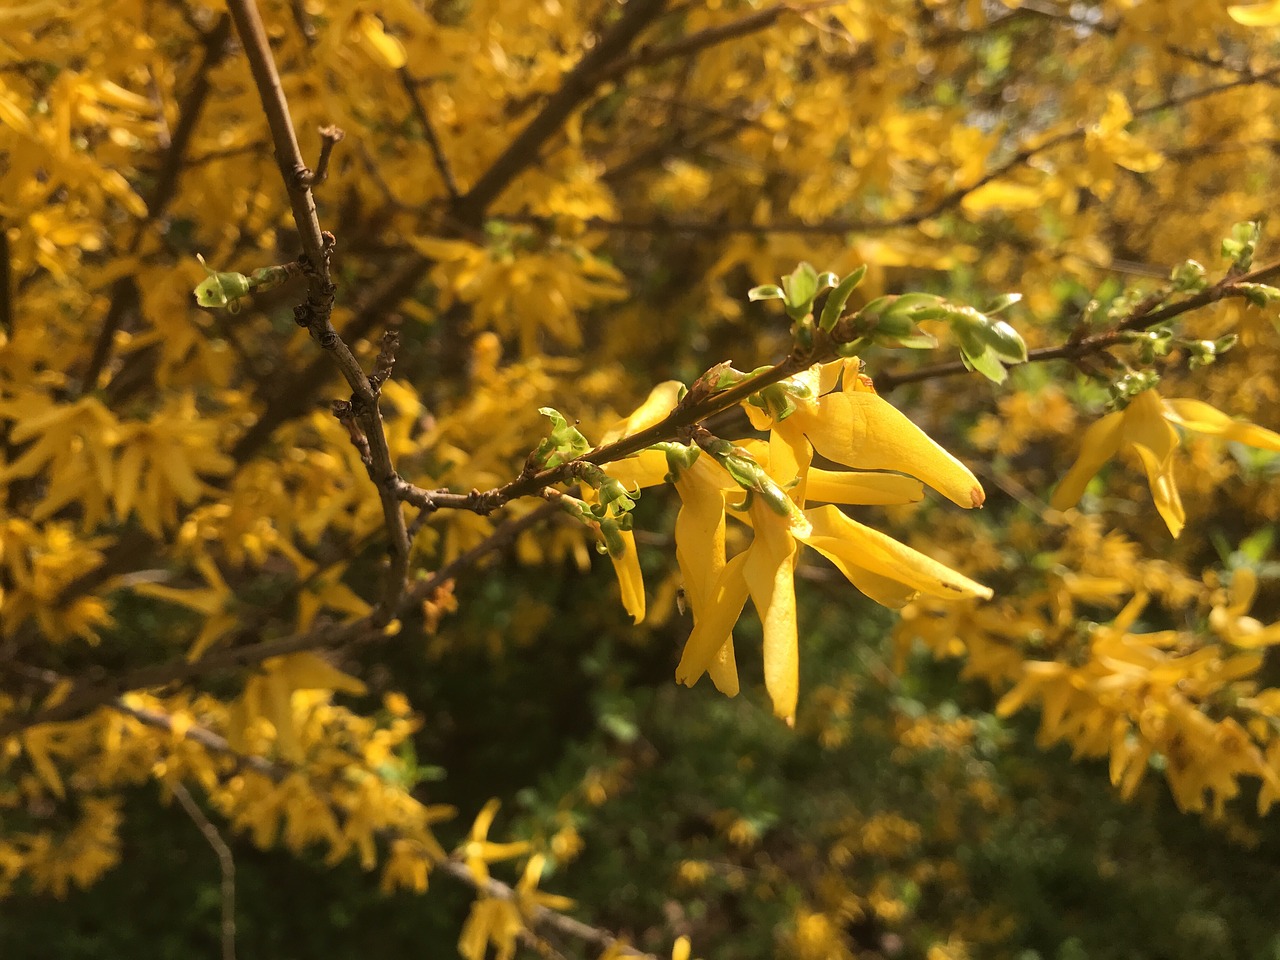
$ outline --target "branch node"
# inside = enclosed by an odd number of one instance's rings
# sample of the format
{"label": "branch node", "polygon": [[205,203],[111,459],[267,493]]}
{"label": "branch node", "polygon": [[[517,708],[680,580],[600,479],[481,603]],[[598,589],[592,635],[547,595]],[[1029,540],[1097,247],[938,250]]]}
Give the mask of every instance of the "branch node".
{"label": "branch node", "polygon": [[319,157],[314,171],[304,169],[305,180],[301,181],[302,185],[314,187],[324,183],[327,179],[330,159],[334,147],[345,138],[345,132],[335,125],[332,124],[318,128],[322,139]]}

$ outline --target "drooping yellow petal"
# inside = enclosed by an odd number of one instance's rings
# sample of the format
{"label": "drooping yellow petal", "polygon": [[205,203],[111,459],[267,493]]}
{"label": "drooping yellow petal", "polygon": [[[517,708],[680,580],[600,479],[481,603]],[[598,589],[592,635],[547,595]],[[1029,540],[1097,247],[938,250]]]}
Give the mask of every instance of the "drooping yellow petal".
{"label": "drooping yellow petal", "polygon": [[716,483],[709,457],[700,457],[690,469],[682,472],[675,485],[682,502],[675,524],[675,536],[677,557],[695,624],[711,600],[711,593],[725,565],[725,507],[723,494]]}
{"label": "drooping yellow petal", "polygon": [[1166,399],[1164,403],[1166,408],[1166,417],[1172,422],[1192,431],[1221,437],[1227,440],[1270,451],[1280,451],[1280,434],[1247,421],[1234,419],[1206,403],[1191,399]]}
{"label": "drooping yellow petal", "polygon": [[919,480],[899,474],[852,471],[829,471],[818,468],[811,468],[808,473],[806,495],[808,501],[857,505],[880,505],[916,502],[923,498],[923,485]]}
{"label": "drooping yellow petal", "polygon": [[755,535],[743,573],[750,595],[762,622],[764,674],[766,688],[771,698],[775,714],[793,726],[798,699],[798,639],[794,585],[794,573],[797,550],[787,519],[773,512],[772,508],[757,498],[750,507]]}
{"label": "drooping yellow petal", "polygon": [[740,692],[740,687],[733,642],[731,637],[724,644],[708,666],[707,672],[717,690],[728,697],[734,697]]}
{"label": "drooping yellow petal", "polygon": [[1060,482],[1049,503],[1054,509],[1065,510],[1077,504],[1089,482],[1107,460],[1114,456],[1121,446],[1123,412],[1115,412],[1101,418],[1086,430],[1082,440],[1080,455]]}
{"label": "drooping yellow petal", "polygon": [[792,415],[820,455],[856,469],[897,471],[918,478],[964,508],[980,507],[986,498],[982,487],[969,469],[929,437],[903,414],[874,392],[856,391],[827,394],[812,406],[802,406]]}
{"label": "drooping yellow petal", "polygon": [[643,622],[646,611],[646,604],[643,579],[636,549],[633,531],[618,531],[625,548],[618,556],[609,553],[619,585],[622,603],[627,612],[632,616],[635,623]]}
{"label": "drooping yellow petal", "polygon": [[636,433],[659,422],[667,416],[676,405],[682,391],[686,388],[679,381],[671,380],[659,384],[652,389],[644,402],[628,416],[614,424],[602,437],[602,443],[606,444]]}
{"label": "drooping yellow petal", "polygon": [[1158,463],[1165,464],[1179,444],[1178,434],[1166,419],[1164,403],[1155,390],[1146,390],[1136,396],[1123,412],[1123,442],[1145,448]]}
{"label": "drooping yellow petal", "polygon": [[771,477],[786,489],[794,502],[803,507],[806,499],[807,476],[812,458],[813,448],[798,427],[788,427],[789,419],[776,425],[769,435],[769,472]]}
{"label": "drooping yellow petal", "polygon": [[332,690],[361,695],[367,691],[366,685],[360,680],[341,671],[318,655],[307,651],[288,655],[283,658],[279,670],[287,678],[289,686],[295,690]]}
{"label": "drooping yellow petal", "polygon": [[732,642],[732,632],[748,596],[748,589],[743,572],[751,550],[749,549],[728,560],[710,593],[705,615],[699,617],[687,642],[676,670],[676,681],[692,687],[707,669],[725,645]]}
{"label": "drooping yellow petal", "polygon": [[1135,444],[1134,448],[1138,454],[1146,472],[1154,503],[1174,538],[1178,537],[1185,524],[1185,513],[1173,473],[1173,457],[1167,457],[1162,461],[1157,459],[1150,449],[1143,445]]}
{"label": "drooping yellow petal", "polygon": [[[876,530],[851,519],[834,506],[829,505],[806,511],[814,532],[801,540],[830,559],[861,590],[857,572],[865,571],[917,591],[945,599],[991,598],[991,590],[937,561]],[[880,598],[868,592],[879,603]]]}

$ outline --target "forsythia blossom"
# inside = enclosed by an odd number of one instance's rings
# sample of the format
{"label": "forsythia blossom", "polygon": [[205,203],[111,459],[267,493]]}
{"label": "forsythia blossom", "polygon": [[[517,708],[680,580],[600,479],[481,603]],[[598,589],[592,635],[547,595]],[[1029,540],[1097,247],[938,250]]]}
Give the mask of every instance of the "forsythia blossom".
{"label": "forsythia blossom", "polygon": [[[765,681],[777,715],[793,724],[798,696],[798,647],[794,575],[801,548],[808,545],[828,558],[858,589],[885,606],[900,607],[920,593],[951,599],[991,597],[991,590],[844,514],[835,504],[890,504],[922,499],[922,480],[964,507],[981,506],[984,492],[972,473],[875,392],[855,361],[815,366],[794,381],[794,408],[776,418],[746,405],[755,427],[770,430],[769,441],[745,440],[736,444],[706,435],[683,461],[655,448],[608,466],[608,473],[628,485],[649,486],[673,477],[683,505],[676,523],[677,557],[695,624],[676,672],[677,680],[691,686],[706,672],[720,690],[732,696],[739,689],[731,633],[749,596],[763,621]],[[664,384],[609,435],[620,436],[657,422],[676,405],[679,384]],[[728,515],[752,528],[752,544],[732,557],[726,557],[725,532]],[[858,469],[830,472],[810,465],[815,450],[829,459]]]}

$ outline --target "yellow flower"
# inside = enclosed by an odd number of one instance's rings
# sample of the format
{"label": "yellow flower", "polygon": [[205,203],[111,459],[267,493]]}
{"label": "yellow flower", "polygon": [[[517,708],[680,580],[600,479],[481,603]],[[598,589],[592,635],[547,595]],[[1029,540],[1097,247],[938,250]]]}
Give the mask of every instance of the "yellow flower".
{"label": "yellow flower", "polygon": [[[682,504],[675,533],[678,560],[694,624],[676,673],[677,680],[690,686],[708,672],[718,689],[732,697],[739,689],[731,633],[749,596],[762,621],[765,681],[776,715],[793,724],[798,696],[798,644],[794,576],[799,550],[807,544],[829,558],[858,589],[885,606],[900,607],[920,593],[948,599],[991,596],[989,589],[842,513],[834,504],[891,504],[920,500],[923,480],[963,506],[981,506],[984,492],[970,471],[878,395],[853,364],[842,362],[812,368],[794,379],[816,394],[828,391],[816,399],[800,399],[791,415],[776,422],[758,408],[743,404],[757,429],[770,429],[769,442],[709,440],[703,453],[673,444],[671,457],[657,448],[608,465],[606,471],[628,488],[654,486],[673,473]],[[673,382],[656,388],[643,405],[606,435],[606,442],[656,423],[676,404],[680,386]],[[745,516],[733,514],[751,527],[755,536],[747,549],[726,560],[725,539],[727,504],[742,505],[745,492]],[[829,471],[809,466],[815,449],[828,458],[863,470]],[[833,391],[840,371],[846,372],[844,390]],[[810,499],[829,505],[804,510]]]}
{"label": "yellow flower", "polygon": [[1155,505],[1175,538],[1179,535],[1185,523],[1185,514],[1173,473],[1173,453],[1179,445],[1178,435],[1172,425],[1267,450],[1280,451],[1280,435],[1246,421],[1236,421],[1206,403],[1187,399],[1164,400],[1152,389],[1141,393],[1123,410],[1108,414],[1090,426],[1085,432],[1079,457],[1061,481],[1051,500],[1052,508],[1064,510],[1077,504],[1088,484],[1104,463],[1125,447],[1132,447],[1139,457],[1147,474]]}
{"label": "yellow flower", "polygon": [[488,801],[477,816],[467,838],[454,854],[461,857],[481,890],[489,879],[488,864],[494,862],[521,856],[529,850],[529,844],[524,841],[504,843],[495,843],[486,838],[501,803],[496,798]]}

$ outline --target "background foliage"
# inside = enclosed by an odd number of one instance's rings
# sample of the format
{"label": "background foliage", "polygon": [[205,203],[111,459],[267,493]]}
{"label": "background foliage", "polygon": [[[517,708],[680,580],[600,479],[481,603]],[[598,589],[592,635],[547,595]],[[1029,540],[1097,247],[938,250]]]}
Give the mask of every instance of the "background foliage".
{"label": "background foliage", "polygon": [[[369,953],[596,955],[636,950],[721,957],[1277,957],[1280,935],[1268,893],[1278,849],[1272,802],[1280,795],[1275,450],[1280,414],[1272,260],[1265,231],[1276,171],[1276,9],[1187,2],[1020,3],[456,2],[263,2],[261,14],[306,163],[328,167],[314,191],[319,227],[332,233],[333,324],[364,371],[343,386],[314,307],[294,322],[317,277],[299,267],[298,180],[280,168],[244,37],[222,4],[101,0],[75,8],[39,0],[0,11],[0,884],[4,956],[362,956]],[[813,553],[800,560],[800,701],[793,731],[770,716],[752,615],[738,626],[739,698],[670,683],[691,625],[677,598],[675,495],[647,489],[633,514],[649,609],[635,625],[588,531],[533,499],[467,499],[517,479],[556,407],[594,445],[661,380],[693,380],[726,359],[747,371],[789,355],[795,334],[777,305],[746,298],[802,261],[844,275],[868,265],[850,311],[909,290],[981,307],[1011,289],[1025,295],[1005,315],[1031,350],[1001,385],[966,372],[958,326],[924,319],[937,350],[861,349],[879,392],[974,470],[988,491],[981,515],[939,501],[858,509],[856,516],[995,589],[992,603],[915,601],[893,616],[857,594]],[[208,279],[215,273],[285,269],[228,309],[199,309],[191,292]],[[376,473],[381,454],[418,491],[452,491],[420,512],[402,507]],[[397,565],[394,515],[410,517],[406,599],[387,605]],[[376,403],[360,405],[359,377],[389,373]],[[740,412],[709,421],[725,437],[750,431]]]}

